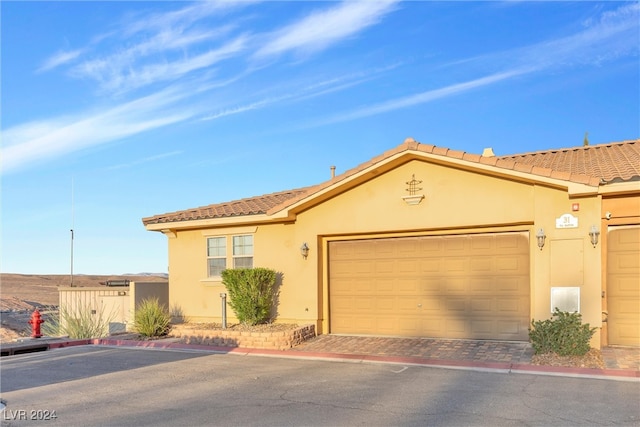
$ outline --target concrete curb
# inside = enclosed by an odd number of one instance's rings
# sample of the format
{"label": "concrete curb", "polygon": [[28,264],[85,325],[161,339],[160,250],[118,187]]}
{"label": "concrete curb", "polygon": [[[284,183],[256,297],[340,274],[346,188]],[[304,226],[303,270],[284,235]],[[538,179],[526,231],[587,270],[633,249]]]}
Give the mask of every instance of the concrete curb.
{"label": "concrete curb", "polygon": [[567,367],[545,366],[506,362],[482,362],[458,360],[430,359],[406,356],[384,356],[360,354],[350,354],[249,348],[216,346],[197,344],[185,344],[173,339],[142,341],[138,340],[106,338],[73,340],[69,339],[49,339],[46,338],[2,345],[2,356],[23,354],[34,351],[43,351],[68,347],[87,345],[123,347],[146,349],[191,351],[219,354],[230,354],[242,356],[249,356],[272,357],[309,360],[318,360],[357,363],[372,363],[419,366],[436,368],[470,370],[486,372],[542,375],[599,379],[640,382],[640,371],[612,369],[571,368]]}
{"label": "concrete curb", "polygon": [[143,341],[105,338],[90,340],[93,345],[176,350],[184,350],[223,354],[231,354],[243,356],[254,356],[314,360],[320,360],[359,363],[380,363],[419,366],[437,368],[471,370],[486,372],[543,375],[640,382],[640,371],[604,369],[578,368],[516,364],[508,362],[481,362],[452,360],[426,359],[417,357],[365,355],[264,349],[232,347],[223,347],[162,341]]}
{"label": "concrete curb", "polygon": [[8,343],[0,345],[0,354],[2,357],[6,356],[30,353],[65,347],[90,344],[91,340],[87,339],[81,340],[67,340],[56,338],[39,338],[37,339],[29,338],[18,342]]}

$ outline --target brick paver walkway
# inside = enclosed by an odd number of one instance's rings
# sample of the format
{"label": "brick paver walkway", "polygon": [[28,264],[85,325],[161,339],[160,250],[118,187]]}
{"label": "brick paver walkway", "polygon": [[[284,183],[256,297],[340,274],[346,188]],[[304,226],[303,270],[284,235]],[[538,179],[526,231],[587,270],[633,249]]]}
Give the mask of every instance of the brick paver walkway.
{"label": "brick paver walkway", "polygon": [[291,351],[320,352],[346,354],[363,354],[381,356],[403,356],[439,360],[517,363],[530,363],[533,350],[530,344],[523,342],[430,339],[412,338],[398,338],[351,336],[329,335],[320,335],[295,347]]}
{"label": "brick paver walkway", "polygon": [[[295,347],[291,351],[362,355],[418,357],[423,359],[497,363],[529,364],[534,352],[529,342],[431,339],[328,335],[320,335]],[[602,353],[606,368],[640,371],[640,348],[616,347],[604,347]]]}
{"label": "brick paver walkway", "polygon": [[620,369],[640,371],[640,348],[618,347],[606,347],[601,350],[606,368],[615,369]]}

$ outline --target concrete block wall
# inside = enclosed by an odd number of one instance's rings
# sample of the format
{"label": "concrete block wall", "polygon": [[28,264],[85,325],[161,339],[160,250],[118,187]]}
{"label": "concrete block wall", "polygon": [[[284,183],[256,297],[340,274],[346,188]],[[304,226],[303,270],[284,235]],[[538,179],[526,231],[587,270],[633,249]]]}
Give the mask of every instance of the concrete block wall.
{"label": "concrete block wall", "polygon": [[316,336],[315,325],[304,325],[291,330],[270,332],[256,332],[236,330],[231,329],[225,330],[198,328],[188,324],[186,325],[174,325],[171,332],[172,335],[182,339],[188,344],[200,344],[227,347],[237,347],[282,350],[287,350],[307,340]]}

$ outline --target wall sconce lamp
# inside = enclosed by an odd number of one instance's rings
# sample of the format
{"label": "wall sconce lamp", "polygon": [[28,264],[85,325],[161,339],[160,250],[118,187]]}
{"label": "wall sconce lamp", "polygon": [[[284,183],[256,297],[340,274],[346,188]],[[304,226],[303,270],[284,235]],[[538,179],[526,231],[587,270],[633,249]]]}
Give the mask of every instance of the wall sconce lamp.
{"label": "wall sconce lamp", "polygon": [[309,248],[306,242],[302,244],[302,245],[300,248],[300,252],[303,258],[303,259],[307,259],[309,252],[310,249]]}
{"label": "wall sconce lamp", "polygon": [[589,234],[591,242],[594,248],[597,246],[599,239],[600,232],[595,225],[592,225],[588,234]]}
{"label": "wall sconce lamp", "polygon": [[537,240],[537,244],[541,251],[543,247],[544,247],[546,238],[543,228],[540,228],[537,233],[536,236]]}

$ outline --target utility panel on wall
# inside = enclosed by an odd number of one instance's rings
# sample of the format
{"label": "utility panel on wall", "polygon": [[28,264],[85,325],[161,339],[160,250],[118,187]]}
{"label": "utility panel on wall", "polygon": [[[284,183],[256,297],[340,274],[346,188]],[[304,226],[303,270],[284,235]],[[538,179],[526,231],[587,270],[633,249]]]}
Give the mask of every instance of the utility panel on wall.
{"label": "utility panel on wall", "polygon": [[567,312],[571,313],[576,312],[580,312],[580,287],[551,287],[551,310],[552,314],[556,308],[563,312]]}

